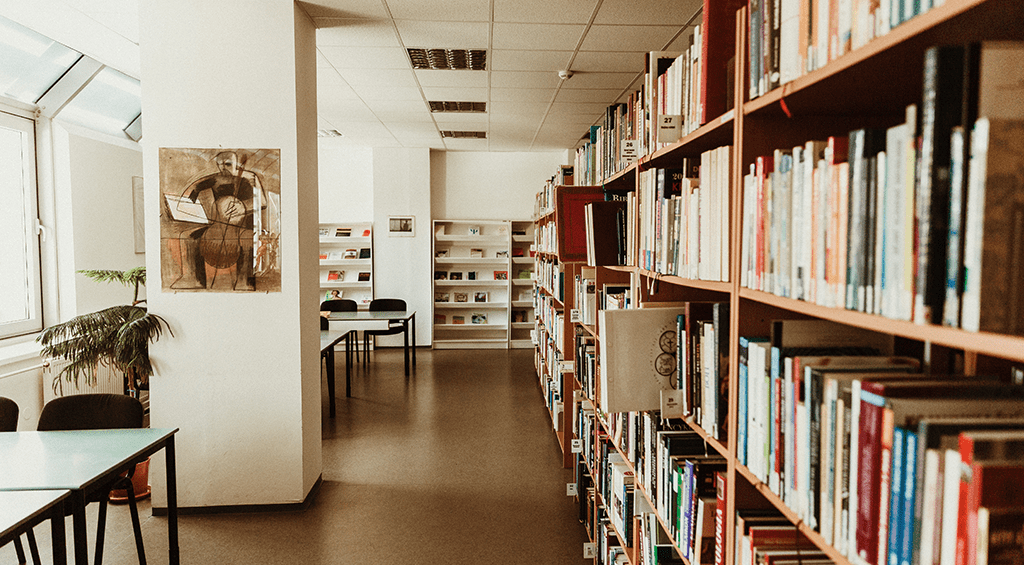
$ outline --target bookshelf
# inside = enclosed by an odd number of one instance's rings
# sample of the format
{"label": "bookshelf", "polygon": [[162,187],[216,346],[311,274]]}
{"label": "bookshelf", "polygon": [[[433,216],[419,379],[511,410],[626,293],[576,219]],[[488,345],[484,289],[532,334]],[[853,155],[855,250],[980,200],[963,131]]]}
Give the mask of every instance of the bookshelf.
{"label": "bookshelf", "polygon": [[535,325],[535,316],[533,307],[535,258],[534,243],[534,224],[532,220],[520,221],[512,220],[511,225],[511,240],[510,301],[511,316],[509,345],[515,349],[528,349],[533,347],[532,335]]}
{"label": "bookshelf", "polygon": [[[812,296],[799,293],[783,251],[798,240],[779,226],[813,220],[777,214],[794,208],[783,199],[793,185],[777,158],[811,142],[850,138],[850,133],[867,127],[887,131],[909,122],[909,152],[920,151],[921,117],[906,110],[924,111],[925,55],[932,46],[994,40],[1024,41],[1024,4],[1007,0],[950,0],[891,24],[886,32],[862,39],[760,91],[750,89],[755,64],[763,28],[746,5],[735,14],[729,45],[719,45],[725,59],[736,53],[731,102],[686,127],[669,143],[650,136],[649,124],[642,123],[643,95],[633,98],[635,122],[623,123],[623,108],[609,108],[609,118],[590,132],[588,144],[577,153],[576,175],[581,181],[629,193],[630,265],[592,268],[558,257],[560,235],[554,210],[558,189],[550,184],[538,195],[537,370],[550,408],[551,386],[559,387],[565,421],[555,430],[561,445],[577,444],[578,454],[565,461],[573,469],[580,516],[594,545],[586,550],[596,564],[613,563],[618,555],[633,565],[649,562],[651,553],[666,550],[684,564],[698,561],[693,545],[665,513],[652,462],[649,437],[688,436],[716,459],[715,490],[698,495],[717,513],[712,537],[717,563],[747,565],[737,543],[758,512],[772,511],[792,530],[794,542],[811,554],[841,565],[861,565],[855,531],[886,526],[890,538],[871,540],[885,553],[865,560],[878,565],[888,562],[890,546],[901,534],[899,557],[913,562],[921,540],[908,538],[907,512],[881,513],[861,526],[823,517],[837,506],[837,499],[822,498],[810,512],[783,480],[763,475],[763,465],[747,458],[745,448],[751,415],[750,378],[749,339],[772,339],[773,331],[794,320],[833,324],[842,333],[872,336],[888,344],[884,352],[915,360],[926,374],[961,374],[964,387],[980,387],[980,374],[1019,379],[1024,365],[1024,337],[1007,332],[969,330],[916,316],[921,304],[874,310],[839,296],[850,261],[842,250],[850,245],[851,227],[823,221],[824,248],[835,262],[813,266],[826,274],[815,287],[837,289]],[[578,303],[576,275],[628,284],[634,308],[717,302],[725,319],[717,401],[724,428],[713,429],[697,415],[661,420],[658,409],[611,413],[602,406],[602,382],[631,376],[605,373],[601,354],[608,336],[600,321],[567,322]],[[644,262],[638,230],[658,233],[650,194],[640,194],[651,170],[677,168],[723,146],[728,148],[723,259],[720,276],[696,276],[684,271],[665,272],[657,262]],[[768,454],[781,470],[801,449],[784,442],[796,440],[799,427],[781,416]],[[840,151],[814,156],[811,173],[848,179],[856,157],[839,156]],[[647,135],[638,159],[622,162],[614,152],[623,139]],[[916,240],[911,240],[906,285],[911,298],[915,290]],[[884,482],[894,480],[895,470],[860,471],[861,476]],[[911,227],[921,213],[913,199],[903,209]],[[849,448],[827,440],[820,447],[832,450],[824,460]],[[908,159],[911,182],[920,183],[917,159]],[[938,411],[953,396],[927,402]],[[572,382],[560,373],[572,361]],[[918,487],[903,490],[906,496],[922,496]],[[1022,421],[1015,404],[1007,418]],[[1019,76],[1018,62],[1003,72]],[[954,509],[959,528],[968,520]],[[918,184],[902,195],[912,199]],[[830,3],[812,0],[815,10]],[[1020,184],[1008,198],[1020,198]],[[830,479],[825,468],[816,480]],[[756,10],[770,3],[750,2]],[[778,206],[767,213],[766,201]]]}
{"label": "bookshelf", "polygon": [[[320,223],[319,227],[320,271],[320,289],[322,301],[332,298],[342,298],[355,300],[361,309],[366,309],[373,298],[373,256],[372,223]],[[334,296],[336,291],[341,296]]]}
{"label": "bookshelf", "polygon": [[479,348],[508,349],[512,311],[510,307],[510,254],[511,226],[509,221],[435,220],[433,224],[434,289],[433,318],[433,347],[439,349]]}

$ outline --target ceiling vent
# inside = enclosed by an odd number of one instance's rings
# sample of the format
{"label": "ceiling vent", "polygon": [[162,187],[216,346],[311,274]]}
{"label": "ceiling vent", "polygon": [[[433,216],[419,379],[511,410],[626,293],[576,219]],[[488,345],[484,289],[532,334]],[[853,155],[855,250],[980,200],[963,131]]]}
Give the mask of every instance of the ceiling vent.
{"label": "ceiling vent", "polygon": [[486,139],[486,132],[480,131],[458,131],[442,130],[441,133],[443,138],[470,139]]}
{"label": "ceiling vent", "polygon": [[486,113],[486,102],[466,102],[444,101],[428,101],[431,113]]}
{"label": "ceiling vent", "polygon": [[486,70],[486,50],[480,49],[443,49],[409,48],[408,53],[414,69],[455,70]]}

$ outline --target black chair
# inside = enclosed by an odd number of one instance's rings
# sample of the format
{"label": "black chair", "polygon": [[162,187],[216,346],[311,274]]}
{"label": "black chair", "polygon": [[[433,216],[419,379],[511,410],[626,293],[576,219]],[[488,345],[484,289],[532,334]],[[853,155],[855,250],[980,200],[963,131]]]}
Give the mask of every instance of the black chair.
{"label": "black chair", "polygon": [[[320,307],[320,311],[339,312],[352,312],[357,311],[358,305],[355,300],[347,299],[334,299],[321,302]],[[355,343],[357,344],[354,350],[357,362],[359,359],[358,338]],[[326,330],[325,324],[323,320],[321,323],[321,330]]]}
{"label": "black chair", "polygon": [[[0,397],[0,432],[12,432],[17,431],[19,413],[20,411],[16,402],[6,397]],[[41,561],[33,530],[29,528],[24,532],[28,541],[30,551],[35,565],[40,565]],[[13,539],[18,560],[18,564],[22,564],[27,562],[23,547],[19,536]]]}
{"label": "black chair", "polygon": [[[369,343],[371,338],[378,336],[396,335],[404,332],[404,324],[401,322],[390,322],[388,329],[378,330],[364,330],[363,335],[364,359],[368,359]],[[372,299],[369,305],[369,311],[405,311],[407,307],[406,303],[403,299],[389,298]]]}
{"label": "black chair", "polygon": [[[143,428],[144,408],[139,400],[130,396],[113,394],[83,394],[57,398],[47,403],[42,409],[37,427],[38,431],[54,431]],[[101,565],[106,513],[110,491],[114,489],[125,489],[128,500],[140,565],[146,562],[138,510],[131,479],[134,464],[127,473],[86,493],[86,503],[100,502],[96,540],[95,565]],[[72,509],[67,507],[66,514]]]}

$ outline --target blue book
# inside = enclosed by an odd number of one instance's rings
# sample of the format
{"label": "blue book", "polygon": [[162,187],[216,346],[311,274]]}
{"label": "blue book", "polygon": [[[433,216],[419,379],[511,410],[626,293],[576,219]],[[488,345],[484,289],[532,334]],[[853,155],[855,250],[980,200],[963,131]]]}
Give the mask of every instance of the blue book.
{"label": "blue book", "polygon": [[693,556],[690,550],[691,546],[692,521],[691,502],[694,496],[693,487],[694,489],[693,462],[690,460],[686,460],[684,466],[684,470],[682,478],[682,487],[681,516],[680,527],[682,531],[681,542],[681,546],[684,552],[684,557],[688,560],[692,560]]}
{"label": "blue book", "polygon": [[749,342],[747,338],[739,336],[738,393],[737,420],[737,456],[740,464],[747,466],[747,440],[748,418],[748,368],[747,363]]}
{"label": "blue book", "polygon": [[890,476],[889,517],[887,551],[887,565],[899,565],[899,556],[902,545],[901,537],[903,529],[902,518],[904,501],[903,490],[904,478],[905,430],[899,427],[895,427],[893,433],[892,456],[892,470]]}
{"label": "blue book", "polygon": [[915,517],[915,511],[918,493],[916,489],[917,479],[917,461],[918,457],[917,432],[907,430],[904,435],[905,453],[904,459],[905,465],[905,481],[903,489],[904,497],[904,504],[902,514],[903,527],[901,537],[900,565],[909,565],[913,562]]}

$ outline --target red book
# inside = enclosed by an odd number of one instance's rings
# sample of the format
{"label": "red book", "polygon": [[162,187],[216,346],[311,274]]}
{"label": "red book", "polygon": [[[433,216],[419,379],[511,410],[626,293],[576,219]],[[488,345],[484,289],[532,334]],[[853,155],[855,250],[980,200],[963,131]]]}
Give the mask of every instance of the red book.
{"label": "red book", "polygon": [[725,519],[726,499],[726,474],[719,472],[715,474],[716,482],[716,486],[717,502],[715,512],[715,565],[724,565],[725,537],[726,517]]}
{"label": "red book", "polygon": [[699,106],[700,106],[699,121],[702,124],[725,113],[733,104],[732,95],[736,86],[732,82],[734,77],[730,76],[730,60],[734,58],[736,37],[736,11],[747,4],[747,0],[704,0],[703,5],[701,47],[701,72]]}
{"label": "red book", "polygon": [[[1024,476],[1024,430],[973,430],[962,432],[959,436],[959,449],[961,457],[961,476],[956,561],[956,565],[976,565],[978,538],[978,508],[983,507],[991,509],[1011,508],[1024,506],[1024,491],[1021,487]],[[970,469],[970,473],[963,473],[965,469]]]}

